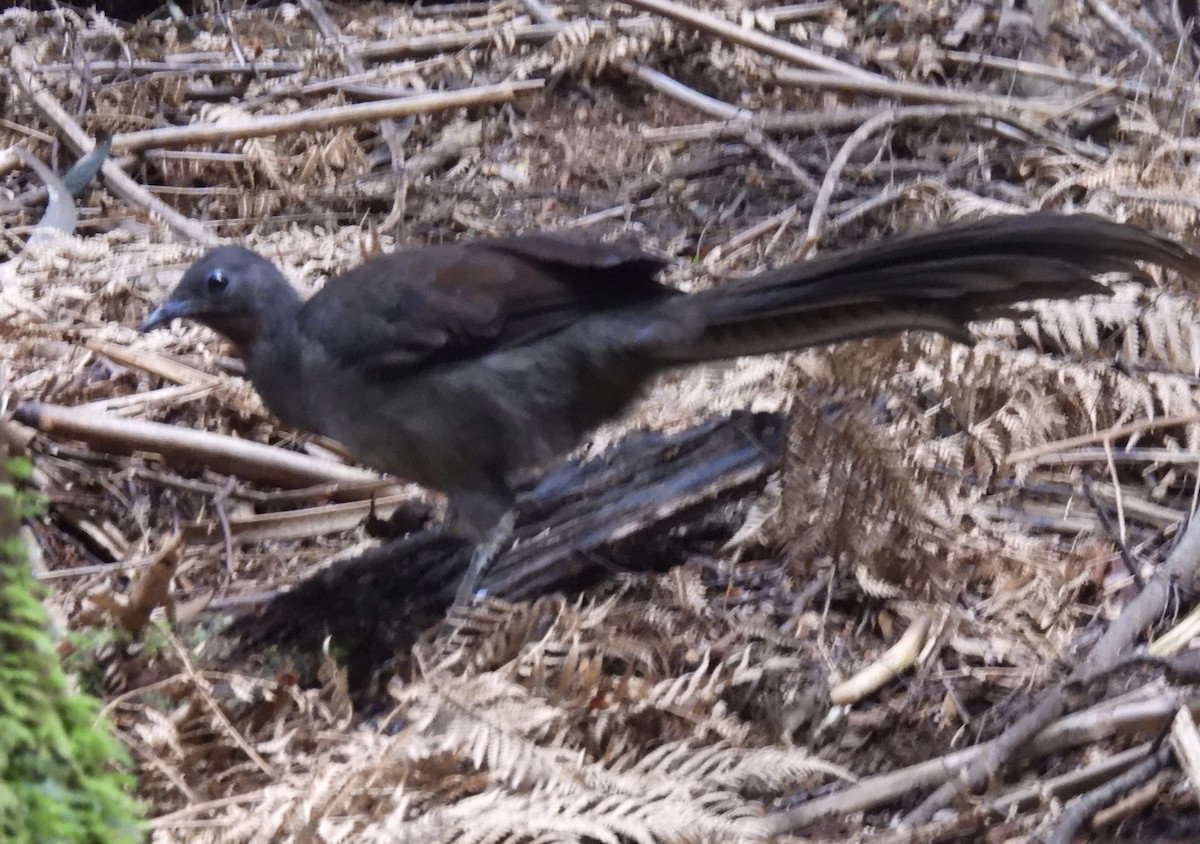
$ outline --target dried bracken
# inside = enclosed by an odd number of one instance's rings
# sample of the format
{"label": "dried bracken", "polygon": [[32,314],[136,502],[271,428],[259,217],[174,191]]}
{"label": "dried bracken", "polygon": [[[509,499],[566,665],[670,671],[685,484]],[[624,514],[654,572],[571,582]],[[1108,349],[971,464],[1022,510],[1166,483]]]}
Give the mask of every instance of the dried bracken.
{"label": "dried bracken", "polygon": [[[997,767],[981,806],[923,830],[973,840],[1070,833],[1082,808],[1059,814],[1057,804],[1145,760],[1154,791],[1101,795],[1134,836],[1194,838],[1193,765],[1146,762],[1146,726],[1167,724],[1197,679],[1182,662],[1105,665],[1101,677],[1079,682],[1091,629],[1119,614],[1170,553],[1200,489],[1200,335],[1194,283],[1173,277],[1111,280],[1111,298],[1046,304],[976,328],[973,348],[915,334],[663,378],[631,418],[601,430],[581,453],[595,456],[638,427],[677,429],[730,409],[787,412],[791,425],[783,473],[745,507],[742,528],[708,536],[711,524],[674,525],[706,540],[684,564],[664,573],[618,573],[573,594],[483,603],[448,641],[419,634],[360,676],[335,635],[319,650],[235,645],[227,619],[369,545],[359,526],[369,499],[428,501],[409,487],[362,485],[340,497],[364,502],[331,516],[328,484],[292,491],[154,457],[50,440],[5,419],[4,437],[34,455],[33,483],[51,499],[50,515],[29,521],[69,667],[100,694],[135,759],[155,841],[744,841],[790,832],[872,841],[946,778],[959,751],[998,736],[1052,693],[1095,720],[1023,741],[1021,761]],[[294,5],[197,4],[190,17],[130,19],[67,8],[0,12],[0,220],[0,413],[34,400],[264,442],[333,466],[337,447],[280,427],[266,412],[218,341],[194,326],[140,337],[133,328],[208,240],[230,237],[262,251],[307,290],[370,254],[409,243],[585,224],[599,237],[632,236],[675,260],[667,279],[689,289],[866,239],[968,217],[1041,208],[1099,213],[1199,241],[1195,49],[1161,9],[1125,2],[876,4],[723,2],[470,2],[436,5],[304,1]],[[12,146],[64,171],[101,130],[114,135],[113,168],[78,197],[75,234],[35,236],[48,190]],[[403,102],[417,94],[429,105],[406,117],[345,123],[345,105]],[[146,139],[146,129],[240,126],[215,140],[166,146]],[[302,115],[312,121],[287,133],[247,131],[247,122]],[[441,95],[483,97],[469,108],[438,105]],[[1180,716],[1172,736],[1182,749],[1195,733]],[[177,530],[184,543],[156,568]],[[908,820],[934,817],[931,801]]]}

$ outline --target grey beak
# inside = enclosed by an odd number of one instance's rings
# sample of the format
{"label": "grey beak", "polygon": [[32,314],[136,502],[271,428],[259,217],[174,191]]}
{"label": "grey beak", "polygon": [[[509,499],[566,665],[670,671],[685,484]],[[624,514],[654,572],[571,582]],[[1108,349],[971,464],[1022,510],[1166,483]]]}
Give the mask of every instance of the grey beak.
{"label": "grey beak", "polygon": [[182,300],[168,300],[154,310],[139,327],[139,331],[143,333],[168,324],[175,319],[189,316],[193,310],[189,302]]}

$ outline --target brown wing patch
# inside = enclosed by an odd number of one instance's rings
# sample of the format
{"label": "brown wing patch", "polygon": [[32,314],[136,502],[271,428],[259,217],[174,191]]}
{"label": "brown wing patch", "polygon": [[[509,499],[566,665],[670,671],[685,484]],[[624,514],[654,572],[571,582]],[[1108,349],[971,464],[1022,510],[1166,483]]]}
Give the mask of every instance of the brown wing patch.
{"label": "brown wing patch", "polygon": [[333,279],[305,305],[300,318],[301,331],[345,364],[359,367],[378,378],[457,361],[498,349],[516,347],[561,330],[592,313],[615,310],[658,301],[678,292],[654,279],[663,262],[621,244],[589,243],[570,237],[545,234],[424,248],[375,257]]}

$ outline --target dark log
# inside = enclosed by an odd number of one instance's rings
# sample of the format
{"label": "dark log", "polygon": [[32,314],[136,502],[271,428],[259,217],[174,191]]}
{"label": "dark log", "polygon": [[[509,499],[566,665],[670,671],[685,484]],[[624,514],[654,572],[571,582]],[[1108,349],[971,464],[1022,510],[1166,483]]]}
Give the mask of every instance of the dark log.
{"label": "dark log", "polygon": [[[561,465],[519,499],[515,545],[495,562],[482,582],[487,594],[513,602],[561,590],[574,592],[618,571],[662,571],[695,555],[715,552],[741,524],[748,493],[758,490],[782,462],[785,420],[781,414],[738,412],[674,434],[643,432],[632,434],[603,456]],[[360,681],[441,621],[469,559],[471,549],[434,528],[392,541],[353,559],[338,562],[234,623],[248,649],[279,644],[302,651],[318,652],[328,636],[339,654],[348,654],[352,676]]]}

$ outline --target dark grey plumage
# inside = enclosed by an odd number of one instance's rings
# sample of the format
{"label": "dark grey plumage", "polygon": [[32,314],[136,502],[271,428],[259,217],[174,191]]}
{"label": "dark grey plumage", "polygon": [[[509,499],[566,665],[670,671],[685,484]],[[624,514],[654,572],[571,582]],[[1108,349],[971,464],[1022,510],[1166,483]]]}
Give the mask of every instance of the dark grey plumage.
{"label": "dark grey plumage", "polygon": [[1025,301],[1103,293],[1097,273],[1137,270],[1139,262],[1157,263],[1195,276],[1200,258],[1182,246],[1137,228],[1094,217],[1037,213],[945,227],[939,231],[877,243],[687,295],[656,281],[662,262],[628,247],[547,234],[456,243],[379,256],[336,278],[305,303],[270,262],[243,248],[222,246],[191,266],[171,296],[142,326],[147,330],[177,317],[191,317],[230,338],[245,358],[247,373],[271,410],[289,424],[337,439],[366,464],[445,492],[450,497],[453,529],[473,541],[483,540],[511,507],[513,479],[571,449],[591,428],[623,411],[655,373],[668,367],[748,354],[772,353],[909,329],[932,330],[969,343],[968,324]]}

